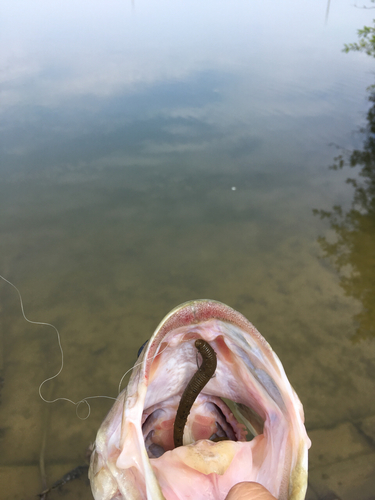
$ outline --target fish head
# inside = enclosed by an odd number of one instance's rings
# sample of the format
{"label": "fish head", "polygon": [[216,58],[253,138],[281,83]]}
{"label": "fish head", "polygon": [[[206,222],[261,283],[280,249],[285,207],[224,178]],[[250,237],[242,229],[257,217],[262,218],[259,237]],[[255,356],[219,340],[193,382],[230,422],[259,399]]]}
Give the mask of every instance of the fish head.
{"label": "fish head", "polygon": [[[304,500],[307,484],[307,453],[311,443],[306,433],[302,404],[289,382],[279,359],[265,339],[243,315],[220,302],[202,299],[185,303],[172,310],[162,321],[140,354],[127,387],[120,395],[99,429],[91,459],[89,474],[94,500],[146,499],[159,500],[211,499],[224,500],[231,487],[242,481],[255,481],[263,485],[279,500]],[[205,340],[216,353],[217,365],[214,374],[208,377],[203,388],[192,404],[183,432],[183,446],[176,447],[173,438],[174,424],[179,406],[185,404],[187,386],[198,369],[205,371],[205,361],[198,353],[195,342],[199,339]]]}

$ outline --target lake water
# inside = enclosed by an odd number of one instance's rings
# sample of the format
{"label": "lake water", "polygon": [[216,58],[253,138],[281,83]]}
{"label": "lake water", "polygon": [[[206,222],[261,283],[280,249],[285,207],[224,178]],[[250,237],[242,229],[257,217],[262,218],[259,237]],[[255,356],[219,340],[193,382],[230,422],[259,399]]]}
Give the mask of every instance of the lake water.
{"label": "lake water", "polygon": [[[306,425],[312,441],[308,497],[312,500],[367,500],[375,498],[375,343],[373,301],[375,294],[375,213],[370,180],[367,204],[356,209],[350,222],[347,217],[357,190],[345,180],[355,176],[362,184],[372,176],[358,178],[359,168],[329,169],[337,155],[365,149],[366,134],[358,131],[367,124],[371,88],[375,81],[373,58],[361,53],[342,53],[343,44],[356,41],[356,30],[372,23],[372,11],[354,8],[352,0],[332,1],[326,23],[327,1],[167,1],[11,1],[0,7],[1,56],[0,273],[20,289],[28,319],[54,324],[61,334],[65,365],[61,375],[41,387],[45,399],[67,398],[76,401],[88,396],[103,395],[115,397],[122,374],[134,364],[138,349],[174,305],[196,298],[217,299],[240,311],[257,327],[280,357],[289,378],[304,405]],[[43,489],[39,465],[42,449],[49,485],[71,468],[84,463],[86,449],[112,403],[107,399],[91,399],[91,416],[80,421],[73,405],[63,400],[46,405],[37,394],[40,383],[60,370],[60,353],[54,329],[24,321],[17,293],[8,283],[0,281],[0,368],[3,381],[0,410],[0,499],[30,499]],[[64,486],[65,499],[92,498],[88,484],[83,479]],[[336,205],[342,208],[342,219],[318,217]],[[82,405],[77,412],[84,416],[87,409]]]}

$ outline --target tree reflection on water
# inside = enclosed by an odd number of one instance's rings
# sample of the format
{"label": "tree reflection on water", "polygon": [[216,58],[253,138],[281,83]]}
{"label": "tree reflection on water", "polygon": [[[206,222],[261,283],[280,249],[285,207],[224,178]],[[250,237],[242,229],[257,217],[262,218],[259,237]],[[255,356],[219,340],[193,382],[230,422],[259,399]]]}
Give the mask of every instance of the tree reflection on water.
{"label": "tree reflection on water", "polygon": [[360,300],[363,306],[362,311],[354,317],[359,325],[352,339],[355,343],[366,338],[375,337],[375,174],[375,85],[370,90],[369,100],[373,103],[367,114],[367,126],[360,130],[365,136],[363,149],[350,152],[344,152],[335,158],[335,162],[330,168],[337,170],[347,166],[360,168],[356,178],[348,178],[346,182],[354,186],[354,195],[350,208],[347,212],[339,205],[333,206],[332,211],[314,210],[314,214],[318,215],[323,219],[327,219],[336,236],[335,241],[331,241],[325,237],[319,237],[318,239],[325,256],[329,257],[340,274],[340,283],[346,294]]}
{"label": "tree reflection on water", "polygon": [[[356,178],[348,178],[346,182],[354,186],[354,194],[350,210],[346,211],[339,205],[333,206],[332,211],[314,210],[314,214],[318,215],[323,219],[328,219],[336,237],[334,243],[323,237],[319,237],[318,240],[326,257],[329,257],[340,274],[340,283],[346,294],[353,297],[361,302],[363,307],[361,312],[355,316],[358,326],[356,332],[352,338],[354,343],[366,338],[375,337],[375,84],[369,88],[370,93],[369,100],[372,104],[367,114],[367,125],[360,130],[364,137],[363,149],[354,150],[350,152],[344,152],[335,158],[334,163],[330,168],[335,170],[342,169],[347,166],[360,168],[356,172]],[[352,43],[344,46],[343,52],[357,51],[363,52],[370,56],[375,58],[375,19],[372,26],[365,26],[358,31],[358,43]],[[370,1],[375,4],[375,0]]]}

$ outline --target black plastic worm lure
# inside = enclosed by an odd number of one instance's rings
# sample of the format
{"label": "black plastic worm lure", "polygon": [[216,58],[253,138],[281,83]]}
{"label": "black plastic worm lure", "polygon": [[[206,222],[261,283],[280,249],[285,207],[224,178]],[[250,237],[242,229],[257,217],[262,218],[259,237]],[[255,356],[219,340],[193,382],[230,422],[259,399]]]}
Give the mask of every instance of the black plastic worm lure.
{"label": "black plastic worm lure", "polygon": [[197,339],[195,342],[195,346],[201,355],[203,362],[189,382],[182,395],[180,403],[177,412],[174,425],[174,443],[175,447],[182,446],[184,429],[189,414],[192,406],[199,394],[214,374],[217,366],[217,359],[216,354],[211,345],[202,339]]}

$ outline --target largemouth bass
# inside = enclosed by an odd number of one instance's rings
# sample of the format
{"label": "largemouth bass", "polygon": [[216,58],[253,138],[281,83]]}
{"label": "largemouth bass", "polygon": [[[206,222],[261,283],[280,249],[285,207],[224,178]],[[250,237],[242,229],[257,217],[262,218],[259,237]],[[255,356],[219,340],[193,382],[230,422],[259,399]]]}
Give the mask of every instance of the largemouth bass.
{"label": "largemouth bass", "polygon": [[299,399],[289,382],[280,361],[267,342],[249,321],[237,311],[219,302],[208,300],[195,300],[176,307],[163,319],[139,356],[127,387],[120,395],[99,429],[91,459],[89,476],[95,500],[147,499],[151,500],[224,499],[231,487],[242,481],[255,481],[262,484],[279,500],[304,500],[307,484],[307,451],[311,444],[305,430],[303,409]]}

